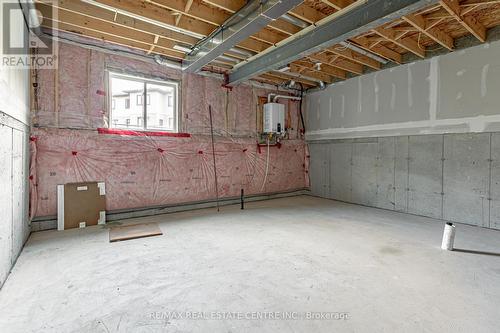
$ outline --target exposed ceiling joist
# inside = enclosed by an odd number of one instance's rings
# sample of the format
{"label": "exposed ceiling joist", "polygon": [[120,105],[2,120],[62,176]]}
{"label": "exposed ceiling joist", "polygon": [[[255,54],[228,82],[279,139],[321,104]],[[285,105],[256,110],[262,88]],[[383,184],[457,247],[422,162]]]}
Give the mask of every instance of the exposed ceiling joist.
{"label": "exposed ceiling joist", "polygon": [[403,19],[414,27],[420,32],[424,34],[436,42],[440,44],[450,50],[453,50],[453,46],[454,42],[452,37],[438,28],[436,27],[429,28],[427,22],[423,16],[419,15],[410,14],[403,17]]}
{"label": "exposed ceiling joist", "polygon": [[275,48],[264,54],[257,57],[246,63],[236,66],[234,71],[229,74],[229,83],[234,84],[250,78],[263,72],[284,67],[285,65],[317,51],[356,36],[363,32],[377,27],[392,20],[413,12],[425,6],[432,5],[438,1],[432,0],[396,0],[389,2],[381,0],[373,0],[356,7],[350,11],[331,20],[323,23],[283,45]]}
{"label": "exposed ceiling joist", "polygon": [[[200,2],[194,2],[190,0],[186,3],[185,0],[148,0],[154,4],[168,9],[180,14],[176,17],[180,18],[183,14],[189,16],[195,19],[199,20],[218,26],[222,25],[230,16],[230,15],[219,10],[206,5]],[[251,37],[271,45],[279,42],[289,36],[292,33],[287,31],[285,36],[282,31],[274,31],[267,29],[257,32],[253,35]],[[284,24],[287,22],[283,22],[278,25],[282,30],[286,30]]]}
{"label": "exposed ceiling joist", "polygon": [[[54,30],[58,30],[102,41],[104,40],[111,43],[142,51],[148,54],[154,42],[154,39],[149,43],[143,41],[139,41],[137,37],[117,35],[113,33],[103,32],[71,24],[59,22],[55,22],[48,18],[42,22],[42,27]],[[184,54],[168,48],[158,47],[155,46],[151,53],[162,55],[173,59],[180,60],[184,57]]]}
{"label": "exposed ceiling joist", "polygon": [[346,7],[354,2],[353,0],[321,0],[321,2],[322,2],[336,9],[336,10],[340,10]]}
{"label": "exposed ceiling joist", "polygon": [[[132,13],[147,19],[152,19],[174,27],[179,27],[186,31],[192,31],[203,36],[207,36],[226,21],[231,15],[198,2],[194,2],[188,9],[184,0],[150,0],[141,2],[134,0],[83,0],[86,2],[97,4],[111,8],[115,8],[128,13]],[[288,36],[276,31],[267,31],[262,33],[258,32],[255,36],[248,36],[258,41],[264,42],[272,45],[282,40]]]}
{"label": "exposed ceiling joist", "polygon": [[391,28],[378,27],[372,30],[382,37],[422,58],[425,58],[425,48],[419,45],[417,41],[416,41],[410,37],[401,38],[401,36],[397,36],[396,32]]}
{"label": "exposed ceiling joist", "polygon": [[290,14],[310,24],[313,24],[328,16],[315,9],[304,4],[301,4],[289,12],[291,13]]}
{"label": "exposed ceiling joist", "polygon": [[[204,0],[205,3],[233,14],[243,7],[247,2],[247,0]],[[300,28],[292,24],[281,19],[277,19],[269,24],[269,28],[271,28],[277,31],[284,33],[288,35],[292,35],[300,31]]]}
{"label": "exposed ceiling joist", "polygon": [[339,45],[335,45],[335,46],[328,48],[327,51],[342,57],[346,59],[360,64],[365,65],[374,69],[381,69],[381,63],[365,55],[358,53],[343,46]]}
{"label": "exposed ceiling joist", "polygon": [[[319,66],[319,71],[320,71],[334,77],[341,79],[346,79],[347,77],[347,72],[344,70],[330,65],[322,62],[316,58],[312,55],[311,54],[310,58],[314,62],[300,61],[293,62],[303,67],[305,67],[311,69],[315,68],[315,66]],[[315,65],[314,61],[319,64],[320,65]]]}
{"label": "exposed ceiling joist", "polygon": [[[186,2],[184,10],[187,12],[191,9],[191,7],[193,4],[193,0],[187,0],[187,2]],[[182,16],[182,14],[179,14],[177,18],[176,19],[176,24],[177,26]]]}
{"label": "exposed ceiling joist", "polygon": [[216,28],[214,25],[183,15],[176,26],[177,15],[172,11],[149,2],[141,2],[133,0],[123,0],[119,1],[109,0],[84,0],[82,1],[92,5],[121,13],[130,17],[150,22],[151,23],[160,25],[164,28],[176,31],[200,38],[202,38],[208,35]]}
{"label": "exposed ceiling joist", "polygon": [[[158,39],[156,43],[154,42],[157,38],[153,35],[115,25],[111,25],[96,19],[60,10],[57,14],[57,24],[64,24],[72,26],[72,30],[76,32],[78,28],[83,29],[87,32],[92,31],[97,34],[104,34],[108,36],[112,36],[131,41],[144,44],[150,46],[155,44],[155,49],[160,49],[178,59],[184,58],[184,53],[174,49],[175,42],[164,38]],[[51,8],[44,5],[38,7],[44,17],[42,25],[47,21],[54,21]]]}
{"label": "exposed ceiling joist", "polygon": [[461,14],[461,8],[458,0],[441,0],[440,2],[446,11],[451,15],[463,26],[478,39],[482,42],[486,42],[486,28],[472,16],[464,15]]}
{"label": "exposed ceiling joist", "polygon": [[38,7],[43,6],[44,3],[48,6],[54,6],[65,11],[84,16],[100,20],[109,24],[113,24],[132,29],[152,34],[178,42],[189,45],[194,45],[201,38],[197,38],[171,30],[166,29],[158,25],[143,21],[134,19],[128,16],[119,14],[109,10],[102,10],[90,4],[77,0],[60,0],[56,3],[44,0],[36,0]]}
{"label": "exposed ceiling joist", "polygon": [[[267,23],[246,38],[241,38],[236,45],[226,50],[206,64],[202,69],[220,73],[229,71],[229,81],[240,75],[248,79],[257,78],[278,84],[295,77],[308,81],[304,86],[345,79],[352,75],[362,75],[365,66],[377,70],[388,61],[402,63],[404,53],[409,52],[424,58],[426,47],[438,44],[451,51],[455,39],[471,33],[481,41],[486,40],[486,30],[500,24],[500,0],[315,0],[307,0]],[[223,29],[233,28],[235,20],[228,19],[236,13],[249,5],[247,0],[59,0],[33,0],[39,10],[47,12],[51,5],[57,9],[58,17],[46,14],[44,26],[53,30],[66,31],[65,40],[75,39],[82,43],[84,38],[73,37],[78,35],[112,43],[109,48],[118,50],[123,46],[139,50],[152,56],[157,54],[173,59],[184,59],[187,55],[196,56],[195,46],[201,46]],[[260,7],[247,13],[254,14],[259,13]],[[273,77],[264,77],[264,72],[273,73]],[[359,10],[358,16],[353,15],[363,5],[363,11]],[[223,40],[219,38],[215,44],[219,45]],[[261,5],[269,1],[256,1]],[[274,71],[286,67],[287,71]],[[205,55],[208,50],[202,51],[201,56]],[[112,44],[121,46],[115,49]],[[52,35],[48,29],[43,30]]]}
{"label": "exposed ceiling joist", "polygon": [[202,1],[213,6],[224,10],[233,13],[237,11],[241,8],[246,4],[246,0],[204,0]]}
{"label": "exposed ceiling joist", "polygon": [[400,64],[402,63],[402,55],[399,53],[389,48],[382,45],[375,45],[374,47],[366,37],[356,37],[351,39],[362,48],[379,56],[386,59],[394,62]]}
{"label": "exposed ceiling joist", "polygon": [[[187,1],[183,0],[149,0],[149,2],[153,4],[167,9],[177,13],[183,15],[217,26],[223,23],[227,17],[224,13],[212,7],[206,5],[200,2]],[[117,2],[113,0],[97,0],[100,1],[105,1],[108,5]]]}
{"label": "exposed ceiling joist", "polygon": [[294,63],[293,62],[290,66],[290,72],[295,73],[303,74],[303,75],[311,77],[322,81],[326,83],[330,83],[334,82],[331,76],[322,72],[311,70]]}
{"label": "exposed ceiling joist", "polygon": [[340,55],[329,56],[324,52],[313,54],[308,57],[317,61],[343,70],[355,74],[363,74],[363,67],[361,64],[348,61],[344,60]]}

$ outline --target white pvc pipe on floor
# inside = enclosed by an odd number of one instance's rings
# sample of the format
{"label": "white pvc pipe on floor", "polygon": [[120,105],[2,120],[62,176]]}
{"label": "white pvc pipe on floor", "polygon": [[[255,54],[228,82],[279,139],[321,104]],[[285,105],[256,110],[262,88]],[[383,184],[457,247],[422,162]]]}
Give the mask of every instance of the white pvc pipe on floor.
{"label": "white pvc pipe on floor", "polygon": [[441,248],[444,250],[447,250],[452,251],[453,249],[455,234],[455,224],[449,222],[445,224]]}

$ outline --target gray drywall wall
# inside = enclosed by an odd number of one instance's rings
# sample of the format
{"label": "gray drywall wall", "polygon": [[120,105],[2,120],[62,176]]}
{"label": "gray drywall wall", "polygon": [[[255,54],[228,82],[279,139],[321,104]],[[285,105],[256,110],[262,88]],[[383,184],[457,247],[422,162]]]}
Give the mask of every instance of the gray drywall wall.
{"label": "gray drywall wall", "polygon": [[[311,159],[311,166],[315,163],[316,156],[320,161],[329,161],[329,165],[322,163],[320,168],[322,176],[329,169],[331,177],[311,182],[311,190],[314,195],[364,205],[485,227],[500,229],[500,133],[472,133],[468,134],[452,134],[388,137],[361,139],[342,139],[310,143]],[[311,167],[311,179],[315,179],[314,172],[319,172]]]}
{"label": "gray drywall wall", "polygon": [[28,172],[29,150],[28,146],[29,134],[28,126],[18,122],[0,111],[0,215],[2,218],[0,220],[0,286],[3,284],[12,266],[15,262],[29,234],[29,224],[28,213],[29,203]]}
{"label": "gray drywall wall", "polygon": [[[333,199],[457,222],[500,229],[500,132],[500,63],[500,40],[443,55],[371,73],[328,86],[325,90],[309,93],[306,97],[306,137],[311,147],[311,166],[317,166],[320,158],[322,171],[321,181],[311,181],[312,194]],[[315,169],[311,169],[311,179],[315,178]],[[321,191],[316,187],[322,183]],[[321,145],[321,151],[314,147]],[[322,176],[326,171],[329,177]]]}
{"label": "gray drywall wall", "polygon": [[[28,146],[29,138],[29,70],[25,69],[8,68],[0,67],[0,217],[0,287],[2,286],[18,256],[29,234],[29,220],[28,216],[29,200],[29,187],[28,183],[29,171],[29,150]],[[19,30],[24,30],[24,22],[20,21]],[[0,18],[2,13],[0,7]]]}
{"label": "gray drywall wall", "polygon": [[500,131],[500,41],[495,41],[448,54],[395,67],[357,77],[328,86],[325,90],[312,92],[306,95],[306,140],[313,141],[327,139],[454,133],[485,132]]}

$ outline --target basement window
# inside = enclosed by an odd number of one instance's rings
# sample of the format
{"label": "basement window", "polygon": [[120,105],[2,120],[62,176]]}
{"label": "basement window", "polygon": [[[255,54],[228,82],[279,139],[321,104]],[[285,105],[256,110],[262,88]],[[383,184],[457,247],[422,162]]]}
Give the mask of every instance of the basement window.
{"label": "basement window", "polygon": [[[113,121],[109,123],[111,128],[127,129],[131,130],[164,131],[177,132],[178,124],[178,83],[173,81],[163,81],[121,74],[109,73],[109,104],[112,106],[110,112],[110,117]],[[136,103],[129,103],[133,101]]]}

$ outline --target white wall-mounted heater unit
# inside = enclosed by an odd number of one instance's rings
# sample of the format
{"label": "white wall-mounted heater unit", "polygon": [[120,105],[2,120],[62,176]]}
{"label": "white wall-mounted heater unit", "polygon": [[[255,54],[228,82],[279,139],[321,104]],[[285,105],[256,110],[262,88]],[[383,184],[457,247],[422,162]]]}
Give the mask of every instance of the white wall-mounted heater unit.
{"label": "white wall-mounted heater unit", "polygon": [[265,103],[264,106],[264,120],[263,133],[278,133],[280,134],[285,132],[285,105],[278,103]]}

